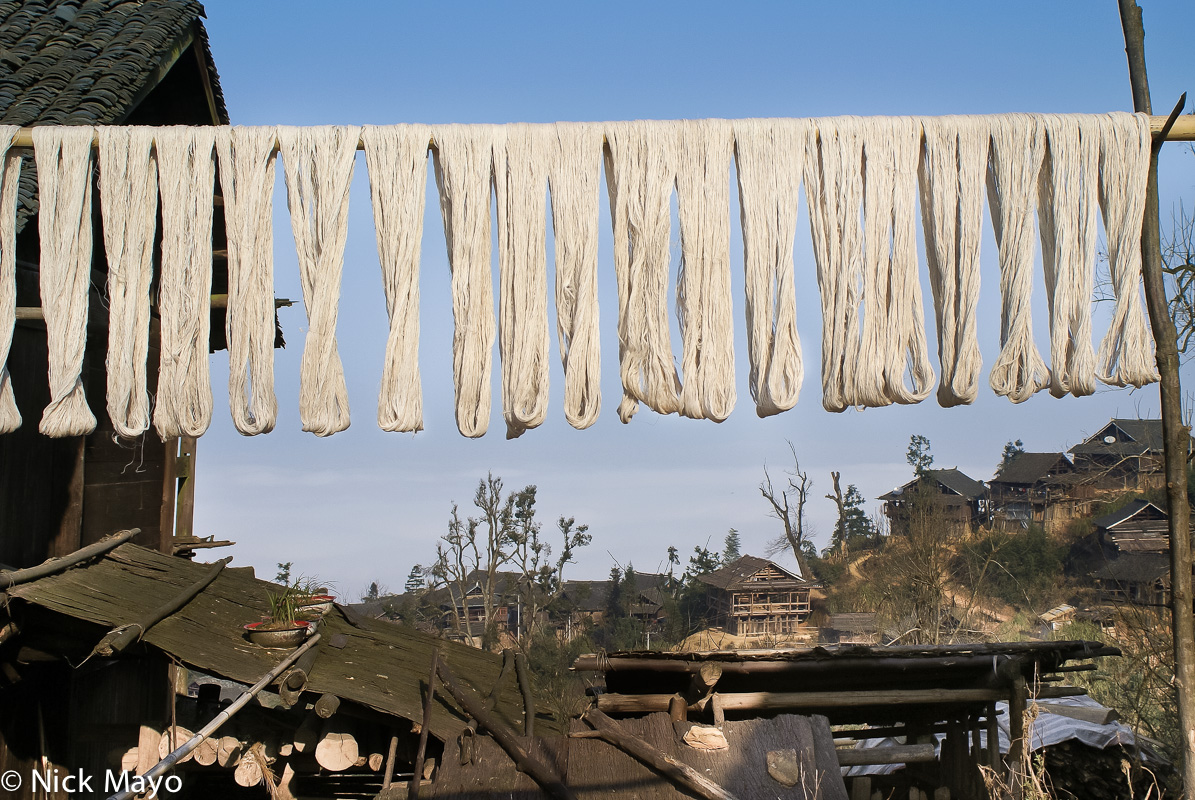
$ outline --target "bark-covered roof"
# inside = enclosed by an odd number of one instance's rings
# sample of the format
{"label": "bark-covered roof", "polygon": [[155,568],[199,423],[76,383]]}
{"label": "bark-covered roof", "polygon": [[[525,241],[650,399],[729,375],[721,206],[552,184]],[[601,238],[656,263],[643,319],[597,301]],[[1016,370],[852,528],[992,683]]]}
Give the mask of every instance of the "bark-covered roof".
{"label": "bark-covered roof", "polygon": [[[426,676],[434,648],[457,676],[487,695],[499,676],[502,660],[495,654],[440,639],[397,624],[354,617],[337,606],[320,620],[321,645],[309,675],[308,692],[332,694],[384,713],[419,722],[422,717]],[[107,627],[130,624],[153,609],[160,608],[204,575],[210,567],[127,543],[89,564],[8,590],[9,595],[57,613]],[[280,661],[285,651],[261,648],[244,640],[242,626],[268,613],[268,592],[280,587],[252,577],[249,570],[225,569],[209,586],[177,612],[150,628],[143,641],[188,665],[217,676],[251,685]],[[431,732],[444,741],[456,735],[463,725],[463,715],[437,692],[431,726]],[[522,727],[522,702],[514,681],[507,681],[498,693],[495,713],[511,727]]]}

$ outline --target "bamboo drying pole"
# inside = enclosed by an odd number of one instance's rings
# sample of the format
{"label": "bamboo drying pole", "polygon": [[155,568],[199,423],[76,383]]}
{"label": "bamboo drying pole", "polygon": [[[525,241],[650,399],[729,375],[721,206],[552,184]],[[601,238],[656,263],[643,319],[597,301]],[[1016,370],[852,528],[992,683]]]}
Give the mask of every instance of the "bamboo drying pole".
{"label": "bamboo drying pole", "polygon": [[[291,653],[233,702],[195,735],[144,773],[141,778],[147,781],[163,773],[190,753],[283,672],[288,667],[319,642],[322,634],[316,633]],[[128,800],[136,793],[131,788],[110,796],[107,800]]]}
{"label": "bamboo drying pole", "polygon": [[[1155,343],[1158,369],[1170,545],[1172,626],[1175,664],[1174,673],[1179,729],[1186,732],[1183,743],[1183,784],[1186,799],[1195,798],[1195,627],[1193,599],[1189,503],[1187,493],[1187,460],[1191,432],[1182,419],[1182,397],[1176,327],[1169,313],[1162,263],[1158,189],[1158,157],[1161,140],[1156,140],[1152,149],[1141,239],[1142,267],[1146,304]],[[1152,114],[1145,55],[1145,36],[1141,10],[1135,0],[1118,0],[1135,111]],[[1195,119],[1188,115],[1175,122],[1191,122]]]}
{"label": "bamboo drying pole", "polygon": [[[1195,117],[1185,117],[1176,123],[1167,136],[1167,141],[1195,141]],[[31,149],[33,145],[32,136],[32,127],[21,127],[14,137],[11,147],[16,148]],[[1156,136],[1162,129],[1166,121],[1166,117],[1160,116],[1150,116],[1150,123],[1151,133]],[[361,150],[365,147],[362,142],[358,140],[357,149]],[[434,140],[429,140],[429,148],[435,148]]]}

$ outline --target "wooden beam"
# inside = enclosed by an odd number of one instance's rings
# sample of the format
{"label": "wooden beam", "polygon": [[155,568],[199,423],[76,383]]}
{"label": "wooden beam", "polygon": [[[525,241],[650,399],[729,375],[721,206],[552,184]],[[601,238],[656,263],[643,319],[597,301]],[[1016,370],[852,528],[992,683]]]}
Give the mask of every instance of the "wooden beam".
{"label": "wooden beam", "polygon": [[[1171,141],[1195,141],[1195,117],[1182,117],[1175,123],[1166,140]],[[29,149],[33,147],[31,127],[21,127],[14,137],[11,147],[16,148]],[[1150,116],[1150,132],[1155,135],[1160,133],[1166,121],[1166,117],[1160,116]],[[429,141],[429,148],[436,148],[434,139]],[[359,140],[357,149],[364,149],[363,145]]]}
{"label": "wooden beam", "polygon": [[[439,662],[439,647],[432,650],[431,663],[423,709],[423,713],[418,746],[413,767],[413,776],[408,787],[408,800],[417,800],[419,794],[420,782],[419,778],[422,774],[424,765],[432,711],[434,701],[436,680]],[[383,782],[388,786],[391,780],[389,768]]]}
{"label": "wooden beam", "polygon": [[916,745],[889,746],[858,749],[836,750],[836,755],[840,766],[846,767],[859,765],[898,764],[931,762],[936,760],[935,747],[931,744],[914,744]]}
{"label": "wooden beam", "polygon": [[123,543],[133,538],[141,532],[138,527],[119,532],[65,556],[47,561],[37,566],[11,571],[0,571],[0,589],[5,589],[20,584],[25,583],[62,572],[77,564],[106,553]]}
{"label": "wooden beam", "polygon": [[[723,712],[780,710],[808,708],[847,708],[873,706],[961,704],[986,703],[1006,699],[1009,690],[998,688],[972,688],[968,689],[884,690],[718,693]],[[637,713],[668,712],[672,694],[627,694],[607,693],[597,696],[597,708],[606,713]],[[1076,687],[1043,687],[1040,697],[1061,697],[1085,694],[1083,689]],[[690,710],[702,710],[695,705],[690,705]]]}

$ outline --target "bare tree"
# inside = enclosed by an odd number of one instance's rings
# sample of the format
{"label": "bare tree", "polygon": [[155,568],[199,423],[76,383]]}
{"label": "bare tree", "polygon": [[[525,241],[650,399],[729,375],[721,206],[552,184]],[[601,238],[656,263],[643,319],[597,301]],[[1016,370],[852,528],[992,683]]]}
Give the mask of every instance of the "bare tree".
{"label": "bare tree", "polygon": [[1170,282],[1170,311],[1177,330],[1178,345],[1181,352],[1186,353],[1195,335],[1195,214],[1188,213],[1181,201],[1177,209],[1173,211],[1170,230],[1163,237],[1162,250],[1163,270]]}
{"label": "bare tree", "polygon": [[777,540],[779,547],[772,552],[791,549],[803,577],[807,579],[812,577],[805,550],[807,545],[804,507],[813,484],[807,473],[801,470],[794,445],[788,440],[788,445],[793,458],[793,469],[785,472],[787,488],[777,488],[773,483],[765,463],[764,470],[765,479],[759,486],[761,494],[771,505],[771,515],[783,523],[784,537]]}
{"label": "bare tree", "polygon": [[845,559],[848,550],[846,523],[846,506],[840,484],[840,472],[831,471],[833,493],[828,493],[824,496],[835,503],[838,512],[835,530],[834,541],[837,546],[836,551],[838,556]]}

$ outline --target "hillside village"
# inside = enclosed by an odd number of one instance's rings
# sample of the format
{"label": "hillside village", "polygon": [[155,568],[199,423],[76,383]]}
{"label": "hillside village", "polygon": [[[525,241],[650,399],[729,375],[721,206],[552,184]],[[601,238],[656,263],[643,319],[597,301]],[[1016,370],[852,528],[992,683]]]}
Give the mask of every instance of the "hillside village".
{"label": "hillside village", "polygon": [[[756,554],[740,554],[737,532],[731,531],[720,554],[698,546],[683,569],[676,548],[669,548],[667,573],[648,573],[616,565],[607,580],[572,580],[562,576],[576,549],[589,543],[589,534],[569,520],[573,542],[555,568],[546,564],[552,545],[513,537],[510,554],[495,555],[496,562],[413,568],[403,593],[363,597],[363,608],[372,616],[391,618],[479,646],[505,646],[543,628],[568,641],[584,635],[611,649],[660,649],[684,643],[721,649],[779,644],[927,642],[981,640],[998,636],[1043,637],[1070,621],[1085,620],[1111,632],[1118,608],[1126,604],[1146,608],[1165,605],[1169,582],[1167,523],[1162,501],[1161,428],[1159,420],[1114,419],[1067,452],[1033,453],[1010,441],[996,474],[985,482],[953,468],[915,467],[912,479],[878,498],[883,503],[879,520],[860,513],[861,498],[853,485],[831,545],[819,554],[805,541],[800,554],[808,575]],[[942,570],[931,582],[938,597],[901,603],[897,591],[880,598],[870,585],[909,547],[942,551],[926,562]],[[536,549],[534,569],[514,569],[520,557],[526,565],[528,548]],[[522,498],[524,515],[534,500]]]}

